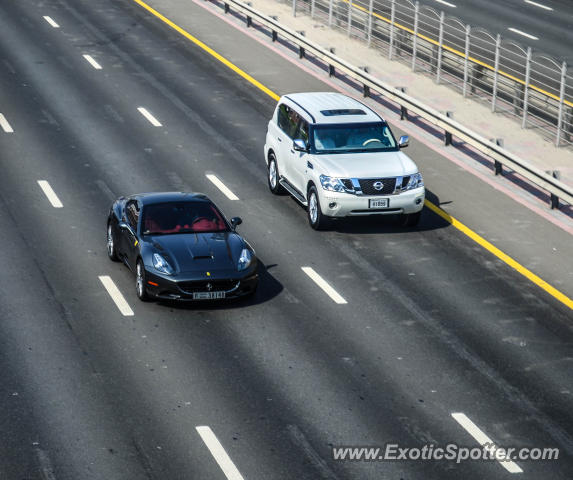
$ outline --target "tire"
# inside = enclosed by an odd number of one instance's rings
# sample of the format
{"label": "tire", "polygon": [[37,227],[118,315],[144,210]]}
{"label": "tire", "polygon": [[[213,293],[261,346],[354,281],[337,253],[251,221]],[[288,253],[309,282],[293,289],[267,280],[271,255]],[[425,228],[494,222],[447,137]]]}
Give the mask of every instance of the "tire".
{"label": "tire", "polygon": [[315,186],[313,184],[308,190],[307,198],[308,200],[308,205],[307,210],[308,220],[311,227],[316,230],[324,230],[329,224],[329,218],[323,214],[321,210],[319,197]]}
{"label": "tire", "polygon": [[117,254],[115,239],[113,232],[113,228],[110,220],[107,227],[107,250],[108,256],[112,261],[117,262],[120,260]]}
{"label": "tire", "polygon": [[150,298],[146,288],[146,281],[145,268],[143,263],[141,259],[137,261],[136,268],[136,293],[138,298],[142,301],[148,301]]}
{"label": "tire", "polygon": [[419,223],[422,211],[420,211],[415,213],[409,214],[405,214],[401,215],[400,220],[400,222],[401,226],[406,227],[413,227],[417,225]]}
{"label": "tire", "polygon": [[268,171],[267,179],[270,191],[274,194],[277,195],[283,194],[285,192],[284,188],[280,185],[279,180],[280,176],[279,174],[277,162],[274,153],[269,154]]}

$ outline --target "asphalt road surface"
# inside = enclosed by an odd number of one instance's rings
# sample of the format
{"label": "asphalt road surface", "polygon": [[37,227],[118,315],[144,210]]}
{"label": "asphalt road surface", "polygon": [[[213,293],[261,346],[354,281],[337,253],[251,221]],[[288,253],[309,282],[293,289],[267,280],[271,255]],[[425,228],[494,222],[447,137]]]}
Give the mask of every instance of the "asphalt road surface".
{"label": "asphalt road surface", "polygon": [[[22,0],[0,4],[0,173],[0,373],[0,479],[60,480],[119,479],[476,479],[493,478],[570,479],[573,468],[572,310],[427,209],[417,229],[403,230],[390,218],[342,222],[326,233],[309,229],[304,209],[288,197],[273,197],[267,189],[262,147],[274,101],[131,0]],[[241,232],[252,243],[264,265],[259,292],[252,301],[212,306],[141,303],[135,297],[135,280],[125,267],[108,261],[105,249],[105,220],[112,199],[125,193],[190,189],[208,194],[228,216],[242,216]],[[408,152],[421,167],[431,199],[569,297],[573,297],[573,248],[570,234],[453,163],[422,141],[413,140]],[[277,93],[331,88],[192,2],[157,2],[154,6]],[[332,446],[422,447],[426,444],[478,447],[485,436],[501,447],[558,447],[559,460],[506,462],[488,461],[334,461]],[[347,302],[337,304],[302,268],[310,267]],[[214,173],[239,199],[231,200],[205,175]],[[120,293],[112,298],[100,277],[108,277]]]}

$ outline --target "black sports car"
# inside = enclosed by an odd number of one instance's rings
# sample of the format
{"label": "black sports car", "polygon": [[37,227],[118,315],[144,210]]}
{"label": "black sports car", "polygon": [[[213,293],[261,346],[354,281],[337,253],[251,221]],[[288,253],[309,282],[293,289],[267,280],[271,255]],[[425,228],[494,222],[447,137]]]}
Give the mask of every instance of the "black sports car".
{"label": "black sports car", "polygon": [[136,293],[141,300],[152,298],[175,300],[211,300],[238,297],[255,293],[258,283],[258,262],[253,249],[235,230],[242,220],[236,216],[229,222],[207,196],[200,194],[170,192],[141,194],[120,198],[114,202],[110,210],[107,223],[107,249],[109,258],[114,261],[122,260],[136,275]]}

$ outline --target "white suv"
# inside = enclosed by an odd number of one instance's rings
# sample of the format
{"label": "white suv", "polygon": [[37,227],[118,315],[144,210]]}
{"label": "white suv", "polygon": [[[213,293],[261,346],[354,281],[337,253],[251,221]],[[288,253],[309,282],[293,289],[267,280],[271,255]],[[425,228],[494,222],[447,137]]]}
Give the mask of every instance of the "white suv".
{"label": "white suv", "polygon": [[268,168],[268,181],[270,190],[276,194],[287,191],[307,208],[309,223],[315,229],[324,228],[331,217],[400,214],[403,225],[412,226],[418,223],[424,203],[425,190],[422,178],[415,163],[400,150],[408,145],[408,137],[403,135],[397,143],[388,125],[378,114],[358,101],[339,93],[295,93],[281,97],[268,127],[264,152]]}

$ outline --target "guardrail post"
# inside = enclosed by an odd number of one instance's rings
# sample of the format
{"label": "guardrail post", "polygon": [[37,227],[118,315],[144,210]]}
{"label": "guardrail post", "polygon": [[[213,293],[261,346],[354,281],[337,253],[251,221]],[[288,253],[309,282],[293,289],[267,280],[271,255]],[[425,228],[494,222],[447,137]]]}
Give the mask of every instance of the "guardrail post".
{"label": "guardrail post", "polygon": [[525,81],[525,85],[523,107],[522,128],[526,128],[527,115],[528,111],[528,107],[529,85],[530,79],[531,63],[532,51],[531,47],[528,47],[527,52],[526,74]]}
{"label": "guardrail post", "polygon": [[252,17],[248,16],[246,18],[246,24],[247,28],[251,27],[252,23]]}
{"label": "guardrail post", "polygon": [[[368,85],[364,84],[363,85],[363,97],[368,98],[366,97],[370,97],[370,88]],[[369,73],[369,67],[367,66],[361,66],[363,67],[358,67],[366,73]]]}
{"label": "guardrail post", "polygon": [[[446,130],[445,133],[444,142],[445,146],[448,146],[452,144],[452,133]],[[454,113],[450,111],[447,111],[446,114],[447,117],[453,119],[454,115]]]}
{"label": "guardrail post", "polygon": [[391,20],[389,32],[389,55],[388,57],[391,61],[393,53],[394,35],[395,11],[395,0],[391,0]]}
{"label": "guardrail post", "polygon": [[[550,197],[550,208],[553,209],[559,209],[559,197],[551,192]],[[551,171],[546,171],[546,173],[550,174],[554,179],[560,180],[561,176],[559,171],[555,170]]]}
{"label": "guardrail post", "polygon": [[352,0],[348,0],[348,16],[347,18],[348,22],[347,31],[347,35],[349,36],[351,35],[352,19],[352,6],[353,8]]}
{"label": "guardrail post", "polygon": [[[400,120],[408,120],[408,112],[407,108],[402,105],[400,105]],[[403,93],[406,93],[406,87],[396,87],[397,89]]]}
{"label": "guardrail post", "polygon": [[559,147],[560,143],[561,136],[561,132],[563,121],[563,109],[564,103],[565,89],[567,70],[567,65],[565,61],[562,64],[561,74],[560,95],[558,115],[558,119],[556,141],[556,146]]}
{"label": "guardrail post", "polygon": [[412,57],[412,71],[415,71],[415,67],[417,54],[417,43],[418,35],[419,13],[419,2],[416,0],[414,8],[414,32],[413,36]]}
{"label": "guardrail post", "polygon": [[224,13],[229,13],[230,9],[230,5],[228,3],[224,3]]}
{"label": "guardrail post", "polygon": [[373,10],[374,0],[370,0],[369,3],[369,10],[367,32],[367,46],[370,47],[371,43],[372,30],[373,18]]}
{"label": "guardrail post", "polygon": [[[330,64],[328,65],[329,69],[329,77],[331,77],[335,76],[335,66]],[[335,49],[336,48],[332,47],[329,49],[330,53],[335,54]]]}
{"label": "guardrail post", "polygon": [[439,39],[437,64],[436,83],[440,84],[441,66],[442,60],[443,38],[444,28],[445,14],[442,10],[440,17],[439,30]]}
{"label": "guardrail post", "polygon": [[467,91],[468,74],[469,60],[470,38],[471,29],[470,25],[466,25],[465,34],[465,48],[464,67],[463,92],[463,97],[466,97]]}
{"label": "guardrail post", "polygon": [[492,105],[491,110],[493,114],[495,112],[497,96],[499,73],[500,47],[501,49],[501,36],[499,33],[496,38],[494,70],[493,90],[492,95]]}
{"label": "guardrail post", "polygon": [[333,26],[332,25],[333,13],[333,4],[334,0],[329,0],[328,20],[328,22],[329,27]]}
{"label": "guardrail post", "polygon": [[[503,167],[502,163],[497,160],[494,160],[494,173],[497,177],[497,175],[502,175],[503,173]],[[503,148],[504,142],[503,144],[503,139],[499,138],[497,139],[490,139],[490,141]]]}
{"label": "guardrail post", "polygon": [[[300,46],[299,47],[299,58],[301,59],[305,57],[305,51],[304,47]],[[299,31],[295,32],[302,36],[305,36],[305,32],[303,31]]]}

